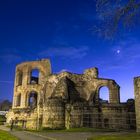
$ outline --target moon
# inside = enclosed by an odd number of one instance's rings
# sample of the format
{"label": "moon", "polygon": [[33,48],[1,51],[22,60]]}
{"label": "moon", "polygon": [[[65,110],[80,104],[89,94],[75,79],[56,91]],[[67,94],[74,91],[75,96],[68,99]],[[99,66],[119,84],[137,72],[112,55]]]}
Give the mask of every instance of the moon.
{"label": "moon", "polygon": [[117,50],[116,53],[119,54],[120,54],[120,50]]}

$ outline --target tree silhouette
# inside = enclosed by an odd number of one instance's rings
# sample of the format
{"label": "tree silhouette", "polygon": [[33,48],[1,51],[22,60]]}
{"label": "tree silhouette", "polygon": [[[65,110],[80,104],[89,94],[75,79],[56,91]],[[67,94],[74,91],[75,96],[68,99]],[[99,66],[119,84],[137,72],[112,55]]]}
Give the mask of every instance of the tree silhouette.
{"label": "tree silhouette", "polygon": [[96,25],[94,31],[98,32],[99,35],[109,39],[113,37],[119,29],[122,29],[122,27],[131,27],[131,26],[136,24],[140,19],[139,17],[140,15],[140,1],[138,0],[96,0],[96,8],[98,15],[99,18],[101,22],[100,23],[97,27]]}

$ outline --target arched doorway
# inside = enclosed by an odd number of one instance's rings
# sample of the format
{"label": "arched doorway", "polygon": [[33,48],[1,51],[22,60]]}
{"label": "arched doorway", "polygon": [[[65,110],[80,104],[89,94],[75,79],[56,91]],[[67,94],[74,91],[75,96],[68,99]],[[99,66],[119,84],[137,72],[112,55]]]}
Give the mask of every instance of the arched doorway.
{"label": "arched doorway", "polygon": [[29,93],[28,104],[28,105],[31,109],[35,109],[37,106],[38,100],[38,96],[37,92],[36,92],[33,91]]}

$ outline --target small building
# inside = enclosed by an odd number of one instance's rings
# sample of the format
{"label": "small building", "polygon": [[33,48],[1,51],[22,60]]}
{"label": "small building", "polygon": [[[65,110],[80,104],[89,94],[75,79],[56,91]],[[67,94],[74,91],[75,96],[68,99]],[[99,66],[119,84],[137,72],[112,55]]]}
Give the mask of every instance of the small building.
{"label": "small building", "polygon": [[[9,123],[11,119],[15,119],[18,126],[23,126],[29,129],[52,128],[52,129],[63,128],[85,127],[98,128],[121,129],[135,129],[136,125],[135,119],[135,115],[134,100],[129,100],[125,103],[120,103],[120,88],[118,84],[114,80],[110,79],[103,78],[99,78],[97,68],[91,68],[87,69],[81,74],[77,74],[64,71],[57,74],[53,74],[51,70],[51,65],[49,59],[38,60],[40,61],[25,62],[20,64],[16,66],[15,81],[14,89],[13,102],[12,109],[8,112],[7,117],[7,123]],[[104,86],[108,88],[109,93],[109,101],[101,100],[100,97],[100,89]]]}

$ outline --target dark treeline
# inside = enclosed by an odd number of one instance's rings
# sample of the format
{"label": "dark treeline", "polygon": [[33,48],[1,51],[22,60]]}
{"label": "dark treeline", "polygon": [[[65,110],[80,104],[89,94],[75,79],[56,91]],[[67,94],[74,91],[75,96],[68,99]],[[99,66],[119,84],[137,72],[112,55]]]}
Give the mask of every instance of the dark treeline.
{"label": "dark treeline", "polygon": [[12,104],[9,100],[0,100],[0,111],[7,111],[11,108]]}

